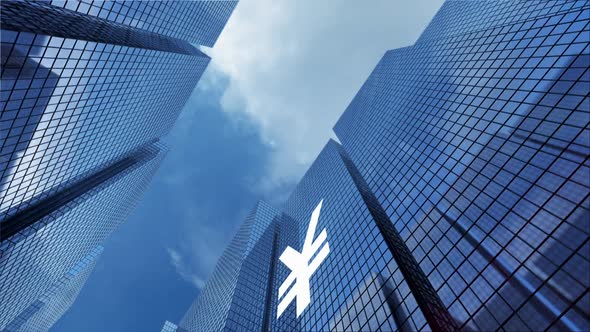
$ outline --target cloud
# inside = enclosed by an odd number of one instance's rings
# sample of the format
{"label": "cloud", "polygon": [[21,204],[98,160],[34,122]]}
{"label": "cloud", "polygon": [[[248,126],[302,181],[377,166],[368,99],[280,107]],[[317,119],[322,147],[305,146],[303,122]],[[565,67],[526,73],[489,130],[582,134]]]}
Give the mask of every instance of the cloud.
{"label": "cloud", "polygon": [[185,262],[183,258],[179,252],[170,248],[166,248],[170,258],[170,262],[174,267],[179,275],[186,281],[192,283],[197,289],[201,289],[205,285],[205,281],[201,278],[192,272],[190,267]]}
{"label": "cloud", "polygon": [[[218,219],[210,216],[215,215],[215,211],[210,211],[206,208],[191,204],[186,200],[180,199],[179,206],[183,206],[181,213],[177,221],[183,230],[182,234],[180,238],[173,247],[166,248],[169,257],[170,263],[182,279],[192,284],[195,288],[200,289],[205,285],[206,281],[212,273],[218,260],[238,225],[229,221],[222,224],[219,223]],[[244,211],[239,211],[240,214],[244,214]],[[239,221],[239,218],[230,218]]]}
{"label": "cloud", "polygon": [[[332,134],[332,127],[386,50],[412,44],[441,4],[442,0],[389,1],[385,0],[358,1],[310,0],[287,1],[277,0],[240,1],[214,48],[206,50],[213,60],[170,137],[173,148],[166,162],[177,167],[183,161],[191,171],[170,171],[162,181],[180,195],[174,196],[176,209],[174,219],[183,229],[183,233],[175,244],[166,249],[171,262],[181,277],[199,288],[212,272],[218,259],[237,228],[252,207],[249,196],[253,187],[263,191],[261,196],[278,204],[282,202]],[[206,110],[216,108],[220,99],[224,118],[215,120]],[[204,142],[196,133],[205,132],[208,139]],[[265,148],[251,146],[260,140]],[[194,160],[182,159],[194,153]],[[182,185],[198,183],[198,187]],[[214,161],[215,169],[207,168]],[[201,162],[205,154],[208,162]],[[225,123],[228,116],[232,123]],[[266,174],[262,181],[259,174]],[[214,182],[215,174],[221,174]]]}
{"label": "cloud", "polygon": [[190,206],[188,202],[180,202],[184,207],[179,222],[184,231],[185,236],[177,244],[175,248],[166,248],[168,253],[171,265],[175,268],[177,273],[185,280],[193,284],[197,289],[201,289],[204,285],[206,280],[213,270],[217,261],[229,239],[228,231],[215,226],[214,220],[208,217],[209,214],[205,210],[194,205]]}
{"label": "cloud", "polygon": [[443,0],[394,1],[388,0],[358,1],[316,0],[296,1],[259,0],[240,2],[214,48],[208,51],[212,58],[211,68],[203,78],[203,86],[212,85],[218,75],[227,75],[230,81],[222,97],[222,109],[238,117],[247,117],[258,129],[263,142],[271,149],[266,178],[261,183],[262,188],[273,189],[298,180],[329,138],[333,137],[332,128],[338,118],[386,50],[412,44],[441,5]]}

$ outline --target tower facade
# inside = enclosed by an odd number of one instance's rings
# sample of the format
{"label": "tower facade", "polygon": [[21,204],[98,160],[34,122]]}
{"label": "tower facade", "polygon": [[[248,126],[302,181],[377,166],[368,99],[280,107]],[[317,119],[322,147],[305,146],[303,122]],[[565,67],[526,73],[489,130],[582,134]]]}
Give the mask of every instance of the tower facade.
{"label": "tower facade", "polygon": [[48,331],[71,306],[74,302],[94,267],[103,250],[102,246],[98,246],[85,257],[72,267],[70,271],[61,278],[41,297],[30,305],[27,309],[22,311],[16,318],[7,325],[5,331]]}
{"label": "tower facade", "polygon": [[[0,186],[0,330],[21,330],[55,321],[64,310],[47,309],[58,303],[60,308],[67,308],[64,301],[50,300],[47,294],[54,294],[53,299],[65,294],[78,294],[62,286],[74,267],[97,248],[134,208],[165,154],[166,147],[159,141],[172,127],[211,59],[196,46],[213,46],[235,6],[235,1],[71,1],[1,1],[1,43]],[[81,286],[86,278],[74,278],[76,287]]]}
{"label": "tower facade", "polygon": [[590,187],[588,173],[590,107],[588,2],[478,2],[450,1],[443,6],[415,45],[386,53],[336,125],[335,130],[345,149],[435,289],[448,311],[464,329],[487,330],[501,328],[512,330],[583,330],[588,328],[590,312],[583,303],[589,285]]}
{"label": "tower facade", "polygon": [[[272,291],[264,306],[271,309],[251,314],[268,322],[261,330],[351,331],[368,330],[412,331],[417,330],[589,330],[590,322],[588,300],[590,285],[590,78],[590,5],[588,1],[507,2],[446,1],[414,46],[387,51],[334,127],[341,144],[329,142],[288,199],[274,228],[278,239],[270,274]],[[188,331],[204,330],[199,325]]]}
{"label": "tower facade", "polygon": [[[120,159],[134,149],[158,139],[169,131],[206,67],[210,59],[189,42],[172,36],[183,36],[189,33],[187,26],[175,27],[171,22],[179,23],[187,20],[195,20],[194,31],[214,29],[217,33],[207,37],[210,46],[227,20],[236,2],[215,1],[197,2],[100,2],[102,8],[111,5],[108,18],[102,18],[102,10],[96,15],[79,13],[84,6],[76,1],[60,3],[66,7],[76,7],[77,11],[39,2],[2,1],[2,95],[3,111],[0,120],[1,137],[0,190],[0,221],[59,189],[62,184],[89,176],[103,167]],[[136,12],[130,10],[114,14],[116,9],[134,3],[162,7],[162,13],[152,9],[138,18]],[[133,27],[144,21],[151,22],[149,30]],[[131,26],[116,22],[119,20],[134,22]],[[160,24],[166,24],[166,28],[155,28]],[[214,6],[220,7],[218,12],[213,11]],[[166,34],[152,32],[163,30]]]}
{"label": "tower facade", "polygon": [[275,227],[278,212],[265,202],[260,201],[242,224],[219,260],[210,279],[199,296],[191,306],[180,322],[179,327],[188,331],[200,330],[245,329],[257,330],[262,327],[264,308],[264,302],[267,296],[268,281],[271,268],[272,249],[275,238]]}

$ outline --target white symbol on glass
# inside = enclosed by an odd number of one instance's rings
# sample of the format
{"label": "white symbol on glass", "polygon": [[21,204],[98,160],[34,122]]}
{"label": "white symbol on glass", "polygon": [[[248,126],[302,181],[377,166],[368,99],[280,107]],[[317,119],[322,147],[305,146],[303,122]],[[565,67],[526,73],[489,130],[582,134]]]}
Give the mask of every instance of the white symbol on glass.
{"label": "white symbol on glass", "polygon": [[[296,298],[296,313],[298,318],[310,302],[310,278],[319,266],[327,256],[330,251],[327,240],[327,233],[325,227],[320,233],[317,238],[313,240],[321,209],[323,200],[321,200],[313,212],[310,221],[301,253],[289,246],[285,250],[279,258],[291,271],[291,272],[279,288],[278,296],[279,302],[277,310],[277,320],[290,303]],[[290,290],[283,298],[283,296],[288,289]],[[319,250],[325,240],[325,245]],[[289,288],[295,281],[295,285],[289,289]],[[314,259],[310,262],[311,258],[315,255]]]}

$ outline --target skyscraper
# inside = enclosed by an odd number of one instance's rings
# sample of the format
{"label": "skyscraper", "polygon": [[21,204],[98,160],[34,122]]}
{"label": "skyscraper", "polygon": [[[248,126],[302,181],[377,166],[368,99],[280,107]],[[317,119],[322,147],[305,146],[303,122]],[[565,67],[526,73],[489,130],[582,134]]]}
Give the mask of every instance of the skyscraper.
{"label": "skyscraper", "polygon": [[[270,278],[258,284],[272,284],[272,294],[264,302],[267,309],[248,314],[269,322],[261,330],[351,330],[512,330],[590,330],[590,163],[590,2],[586,1],[446,1],[414,46],[387,51],[343,114],[334,129],[342,145],[332,141],[328,143],[290,196],[274,226],[277,237],[291,242],[278,242],[269,255],[274,256],[271,273],[259,273]],[[203,325],[195,324],[188,331],[203,331]],[[330,249],[322,255],[322,243]]]}
{"label": "skyscraper", "polygon": [[0,330],[20,330],[48,328],[64,311],[52,307],[67,308],[76,296],[71,287],[61,285],[67,282],[79,289],[87,277],[70,278],[74,268],[97,248],[126,217],[139,200],[166,151],[160,140],[171,128],[210,60],[196,45],[213,46],[235,6],[237,1],[75,1],[0,1],[2,62],[0,134]]}
{"label": "skyscraper", "polygon": [[[8,225],[2,233],[2,244],[0,248],[0,326],[9,330],[7,325],[18,317],[34,303],[45,296],[49,290],[57,287],[72,268],[98,246],[125,220],[137,204],[165,154],[152,145],[131,155],[124,161],[83,182],[69,188],[59,195],[50,197],[44,204],[37,204],[25,214],[20,214],[7,221]],[[59,296],[57,290],[54,295]]]}
{"label": "skyscraper", "polygon": [[271,268],[271,254],[275,233],[274,229],[279,212],[261,200],[246,219],[223,254],[215,268],[212,276],[199,297],[192,305],[181,321],[179,326],[187,330],[215,330],[240,328],[256,330],[262,327],[264,304],[266,297],[269,279],[268,275]]}
{"label": "skyscraper", "polygon": [[98,246],[79,262],[41,297],[30,305],[27,309],[22,311],[13,321],[8,324],[5,330],[12,331],[48,331],[70,307],[74,302],[94,267],[103,250],[102,246]]}
{"label": "skyscraper", "polygon": [[506,328],[511,330],[556,328],[570,330],[587,329],[590,312],[584,303],[590,283],[588,241],[590,234],[588,156],[590,147],[589,136],[589,3],[580,1],[475,3],[451,1],[445,4],[413,47],[387,52],[335,127],[335,131],[368,185],[425,272],[451,315],[466,329]]}
{"label": "skyscraper", "polygon": [[[159,138],[168,132],[209,62],[209,57],[187,41],[168,35],[189,35],[188,26],[174,27],[169,21],[184,22],[183,18],[195,20],[194,31],[204,30],[208,45],[212,45],[210,30],[220,32],[236,2],[208,2],[208,7],[195,2],[183,2],[182,7],[173,6],[156,15],[154,9],[145,14],[143,10],[114,12],[116,8],[132,2],[100,2],[102,9],[112,5],[109,16],[115,20],[122,17],[134,22],[151,21],[150,30],[144,30],[103,18],[90,15],[38,2],[2,1],[2,92],[3,112],[0,120],[2,131],[2,148],[0,214],[0,221],[59,189],[60,184],[88,176],[102,167],[114,162],[132,150]],[[164,34],[154,32],[160,24],[165,24]],[[76,8],[80,11],[83,7],[81,2]]]}

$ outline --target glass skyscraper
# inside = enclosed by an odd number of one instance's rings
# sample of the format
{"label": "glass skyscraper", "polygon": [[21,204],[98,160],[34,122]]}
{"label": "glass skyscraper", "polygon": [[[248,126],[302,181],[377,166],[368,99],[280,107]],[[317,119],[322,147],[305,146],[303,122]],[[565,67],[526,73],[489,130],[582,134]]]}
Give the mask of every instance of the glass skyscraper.
{"label": "glass skyscraper", "polygon": [[[206,285],[231,283],[237,287],[219,307],[230,308],[230,313],[203,319],[192,310],[186,313],[194,320],[177,331],[209,331],[208,320],[221,320],[218,330],[392,331],[523,330],[566,330],[583,331],[590,330],[590,1],[455,1],[446,1],[414,46],[387,51],[334,127],[341,144],[329,141],[266,231],[274,234],[273,247],[258,256],[258,271],[228,274],[217,270]],[[197,301],[202,311],[213,305],[203,294]],[[230,322],[231,311],[248,318]],[[230,307],[229,303],[256,303],[245,307]],[[266,298],[258,296],[266,286]],[[247,283],[260,278],[255,287]]]}
{"label": "glass skyscraper", "polygon": [[[100,2],[102,8],[110,7],[108,18],[102,18],[103,9],[94,15],[80,13],[85,4],[76,1],[61,3],[65,9],[41,2],[2,1],[2,97],[3,109],[0,124],[2,142],[0,172],[0,221],[50,194],[66,182],[86,177],[106,165],[114,162],[132,150],[159,138],[168,132],[210,60],[205,54],[187,41],[169,35],[189,35],[188,29],[203,30],[207,45],[212,45],[211,34],[220,32],[236,2],[213,1],[204,6],[197,2],[182,2],[183,6],[160,5],[167,10],[156,14],[154,8],[146,12],[119,9],[135,2]],[[134,25],[150,27],[146,30],[116,22],[121,19],[124,23],[126,16]],[[183,25],[176,27],[170,22],[180,23],[195,20],[189,27]],[[153,2],[136,2],[148,7]],[[165,34],[151,32],[162,30]],[[76,7],[77,11],[66,8]]]}
{"label": "glass skyscraper", "polygon": [[98,246],[93,250],[62,277],[41,297],[30,305],[27,309],[22,311],[13,321],[8,324],[5,330],[12,331],[48,331],[70,307],[74,302],[94,267],[103,250],[102,246]]}
{"label": "glass skyscraper", "polygon": [[199,49],[199,45],[212,47],[236,5],[236,1],[62,1],[0,1],[1,45],[0,185],[0,331],[38,331],[48,329],[71,305],[91,269],[90,264],[82,263],[99,257],[93,254],[110,233],[124,220],[137,203],[165,154],[166,147],[159,141],[171,128],[211,59]]}
{"label": "glass skyscraper", "polygon": [[[103,181],[88,189],[92,185],[85,182],[83,187],[74,187],[67,190],[71,195],[63,194],[43,205],[39,205],[15,225],[3,230],[0,251],[0,326],[10,331],[10,323],[24,314],[30,306],[47,294],[48,290],[56,288],[71,269],[98,246],[125,220],[137,204],[165,154],[158,149],[151,147],[137,152],[124,163],[125,169],[107,169],[105,174],[98,174],[91,178]],[[30,224],[21,229],[22,224]],[[61,295],[56,291],[55,296]]]}
{"label": "glass skyscraper", "polygon": [[250,330],[259,330],[262,326],[264,308],[271,265],[271,254],[275,233],[274,229],[278,212],[261,200],[246,219],[221,257],[213,272],[213,276],[204,288],[202,293],[192,305],[178,326],[187,330],[203,330],[214,331],[226,328],[232,330],[239,328]]}

